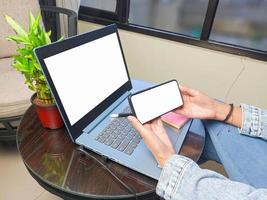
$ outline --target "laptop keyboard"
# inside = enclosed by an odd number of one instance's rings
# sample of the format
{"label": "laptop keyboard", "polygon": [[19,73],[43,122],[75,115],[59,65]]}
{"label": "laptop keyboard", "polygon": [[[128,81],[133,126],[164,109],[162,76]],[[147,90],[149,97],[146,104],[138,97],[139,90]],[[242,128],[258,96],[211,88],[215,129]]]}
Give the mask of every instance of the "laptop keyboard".
{"label": "laptop keyboard", "polygon": [[[94,139],[99,142],[111,147],[127,154],[130,155],[132,154],[134,150],[140,142],[142,138],[141,137],[128,121],[127,118],[115,118],[101,133],[97,135],[98,136]],[[131,112],[130,107],[126,107],[123,111],[125,113]]]}

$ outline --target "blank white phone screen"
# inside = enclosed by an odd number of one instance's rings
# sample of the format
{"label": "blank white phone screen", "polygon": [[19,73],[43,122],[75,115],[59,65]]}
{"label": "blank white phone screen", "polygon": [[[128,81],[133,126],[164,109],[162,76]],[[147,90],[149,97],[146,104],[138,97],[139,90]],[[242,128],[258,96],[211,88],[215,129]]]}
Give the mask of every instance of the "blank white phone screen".
{"label": "blank white phone screen", "polygon": [[136,115],[137,119],[143,124],[176,108],[182,105],[183,105],[183,103],[179,88],[176,81],[172,81],[165,84],[159,86],[140,93],[135,94],[131,97],[131,101]]}
{"label": "blank white phone screen", "polygon": [[129,80],[118,39],[117,34],[114,33],[109,35],[87,43],[52,56],[44,59],[46,65],[55,87],[65,110],[71,125],[75,123],[98,105],[110,95],[118,89]]}

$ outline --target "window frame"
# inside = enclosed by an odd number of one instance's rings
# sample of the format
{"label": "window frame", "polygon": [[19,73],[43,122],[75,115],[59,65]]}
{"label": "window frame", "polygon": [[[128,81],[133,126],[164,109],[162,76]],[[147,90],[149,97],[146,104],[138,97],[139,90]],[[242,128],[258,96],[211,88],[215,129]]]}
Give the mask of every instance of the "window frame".
{"label": "window frame", "polygon": [[[123,23],[127,22],[129,15],[129,10],[130,0],[116,0],[117,3],[116,4],[115,12],[110,11],[106,10],[99,9],[85,6],[80,6],[79,12],[79,16],[81,12],[82,17],[84,15],[93,19],[105,19],[109,21],[120,22],[118,23]],[[89,13],[91,14],[88,14]]]}
{"label": "window frame", "polygon": [[128,21],[130,9],[130,0],[117,0],[116,10],[115,13],[113,12],[103,10],[81,6],[79,12],[79,20],[90,22],[102,25],[108,25],[112,23],[116,23],[119,28],[125,30],[160,38],[174,41],[196,46],[213,50],[232,54],[251,58],[263,61],[267,61],[267,51],[260,50],[222,42],[210,40],[210,35],[213,25],[214,20],[216,16],[219,0],[209,0],[200,38],[197,38],[179,33],[156,29],[151,27],[147,27],[139,25],[129,23]]}

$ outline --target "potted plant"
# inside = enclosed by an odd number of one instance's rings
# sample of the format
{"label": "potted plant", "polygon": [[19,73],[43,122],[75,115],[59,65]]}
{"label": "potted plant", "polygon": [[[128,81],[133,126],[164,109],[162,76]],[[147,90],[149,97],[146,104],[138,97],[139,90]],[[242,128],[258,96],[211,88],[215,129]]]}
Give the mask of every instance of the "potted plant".
{"label": "potted plant", "polygon": [[15,69],[23,74],[25,78],[25,83],[29,89],[36,92],[31,99],[32,104],[35,106],[37,114],[43,126],[47,128],[54,129],[59,128],[63,126],[63,122],[54,101],[54,99],[48,86],[41,68],[37,61],[33,52],[34,48],[42,46],[51,43],[50,36],[52,31],[46,32],[40,24],[41,17],[40,13],[36,18],[29,12],[29,28],[27,32],[15,21],[10,17],[6,15],[5,18],[7,22],[12,28],[15,31],[16,35],[8,36],[7,40],[15,42],[18,44],[17,51],[18,54],[14,56],[14,61],[12,65]]}

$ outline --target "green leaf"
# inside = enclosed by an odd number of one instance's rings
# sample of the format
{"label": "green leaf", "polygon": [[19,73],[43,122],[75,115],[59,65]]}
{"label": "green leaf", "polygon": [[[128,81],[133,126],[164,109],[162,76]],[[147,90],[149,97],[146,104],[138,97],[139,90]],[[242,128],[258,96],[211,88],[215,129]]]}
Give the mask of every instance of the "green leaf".
{"label": "green leaf", "polygon": [[42,75],[44,74],[40,75],[40,80],[41,80],[45,82],[46,82],[46,79],[44,75]]}
{"label": "green leaf", "polygon": [[19,44],[30,44],[27,38],[19,36],[9,36],[5,38],[9,41],[13,41]]}
{"label": "green leaf", "polygon": [[63,40],[64,38],[64,36],[62,36],[56,41],[58,42]]}
{"label": "green leaf", "polygon": [[7,15],[5,15],[5,18],[7,22],[15,31],[18,35],[23,37],[27,38],[27,34],[23,28],[16,22],[10,17]]}
{"label": "green leaf", "polygon": [[36,89],[33,84],[30,77],[31,76],[25,75],[26,80],[25,81],[26,86],[27,85],[29,89],[35,91]]}
{"label": "green leaf", "polygon": [[31,31],[34,24],[35,19],[31,11],[29,14],[29,31]]}
{"label": "green leaf", "polygon": [[28,60],[23,56],[15,56],[15,61],[17,61],[23,64],[23,65],[27,65],[28,64]]}
{"label": "green leaf", "polygon": [[25,83],[28,87],[30,90],[35,91],[36,91],[35,87],[31,84],[33,83],[27,82],[25,80]]}
{"label": "green leaf", "polygon": [[29,60],[28,65],[28,69],[31,75],[33,72],[34,68],[34,64],[32,60]]}
{"label": "green leaf", "polygon": [[41,42],[39,41],[40,39],[39,40],[40,35],[35,36],[34,34],[30,34],[29,37],[30,42],[34,48],[37,47],[41,46]]}
{"label": "green leaf", "polygon": [[41,45],[47,44],[46,43],[45,32],[41,31],[43,32],[40,32],[40,35],[38,37]]}
{"label": "green leaf", "polygon": [[15,62],[15,64],[14,62],[12,66],[19,71],[23,73],[30,73],[29,67],[28,69],[27,66],[26,66],[18,61]]}
{"label": "green leaf", "polygon": [[[26,33],[11,17],[7,16],[6,17],[7,22],[11,25],[12,28],[16,31],[17,35],[7,37],[7,40],[13,41],[20,44],[24,45],[23,47],[19,46],[17,49],[18,55],[13,56],[14,60],[13,67],[18,71],[22,73],[25,77],[25,83],[28,87],[30,89],[40,93],[51,94],[40,66],[37,61],[34,54],[33,49],[40,46],[51,43],[50,37],[51,31],[46,32],[40,24],[41,15],[40,14],[35,18],[32,13],[29,13],[29,29]],[[64,39],[62,37],[60,40]]]}
{"label": "green leaf", "polygon": [[32,26],[32,27],[31,31],[34,32],[36,31],[39,25],[41,17],[41,14],[39,13],[34,22]]}
{"label": "green leaf", "polygon": [[22,56],[23,56],[27,55],[32,54],[32,50],[26,49],[22,48],[24,49],[17,49],[17,52]]}
{"label": "green leaf", "polygon": [[51,31],[47,32],[44,32],[45,40],[46,44],[50,44],[51,43],[50,34],[51,36]]}
{"label": "green leaf", "polygon": [[48,36],[50,37],[52,32],[51,31],[51,30],[47,32]]}
{"label": "green leaf", "polygon": [[34,64],[35,69],[38,69],[36,70],[41,71],[41,69],[40,65],[36,62]]}

